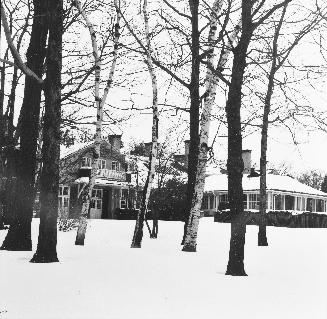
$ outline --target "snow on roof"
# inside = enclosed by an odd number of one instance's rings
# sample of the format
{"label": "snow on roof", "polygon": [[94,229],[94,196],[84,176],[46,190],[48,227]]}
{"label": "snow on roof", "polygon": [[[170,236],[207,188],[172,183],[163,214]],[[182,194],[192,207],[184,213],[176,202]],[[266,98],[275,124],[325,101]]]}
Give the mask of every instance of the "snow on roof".
{"label": "snow on roof", "polygon": [[[133,162],[137,169],[137,173],[132,174],[132,183],[136,185],[137,184],[136,179],[140,185],[144,186],[148,175],[149,157],[142,156],[126,155],[126,161]],[[153,188],[157,187],[159,181],[158,180],[164,177],[164,181],[178,177],[181,180],[185,182],[187,181],[187,174],[172,167],[170,162],[168,166],[167,164],[167,169],[160,170],[160,167],[156,166],[156,173],[154,177],[153,184]]]}
{"label": "snow on roof", "polygon": [[80,150],[90,146],[95,142],[93,141],[88,141],[90,142],[80,143],[74,143],[76,144],[69,146],[71,147],[67,147],[63,145],[60,146],[60,159],[62,159],[68,156],[69,155],[74,153]]}
{"label": "snow on roof", "polygon": [[[295,179],[288,176],[284,176],[278,175],[267,174],[267,190],[271,190],[287,192],[304,194],[308,194],[318,196],[322,196],[327,197],[327,193],[317,190],[311,187],[301,183]],[[228,178],[226,174],[220,174],[218,175],[212,175],[207,177],[205,181],[205,191],[228,191]],[[247,175],[243,175],[243,179],[242,182],[244,191],[259,191],[260,187],[260,177],[248,177]]]}

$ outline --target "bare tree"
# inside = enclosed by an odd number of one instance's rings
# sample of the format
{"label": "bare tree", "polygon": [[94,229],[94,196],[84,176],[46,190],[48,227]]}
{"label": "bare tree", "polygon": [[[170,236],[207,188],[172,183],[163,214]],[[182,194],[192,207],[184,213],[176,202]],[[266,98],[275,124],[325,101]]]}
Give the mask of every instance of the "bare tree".
{"label": "bare tree", "polygon": [[141,206],[137,218],[132,241],[131,248],[141,248],[141,244],[143,235],[143,224],[147,210],[148,206],[149,199],[154,178],[155,174],[156,162],[158,150],[158,123],[159,119],[158,106],[158,87],[157,80],[152,59],[152,51],[149,27],[148,4],[147,0],[144,0],[143,6],[143,10],[145,29],[147,59],[146,61],[151,79],[152,85],[152,109],[153,113],[152,120],[152,137],[151,150],[149,162],[149,168],[146,182],[143,191],[143,196]]}
{"label": "bare tree", "polygon": [[[92,194],[92,190],[95,184],[96,173],[97,171],[98,160],[100,156],[100,149],[102,137],[103,108],[110,88],[112,84],[117,58],[118,43],[120,34],[119,29],[120,14],[117,8],[117,21],[115,25],[115,30],[114,51],[113,60],[106,87],[104,92],[102,100],[99,93],[100,79],[101,61],[98,48],[96,33],[92,24],[82,6],[79,0],[75,0],[71,2],[82,16],[88,28],[92,42],[93,55],[94,59],[95,78],[94,93],[97,112],[96,131],[92,164],[91,174],[88,185],[85,185],[82,197],[83,199],[82,209],[79,221],[79,225],[75,242],[76,245],[84,245],[85,236],[87,225],[87,218],[90,205],[90,199]],[[119,1],[115,0],[115,6],[119,9]]]}
{"label": "bare tree", "polygon": [[217,86],[219,79],[215,70],[220,70],[224,69],[227,63],[229,55],[238,31],[238,25],[229,37],[229,42],[227,47],[223,48],[216,69],[213,65],[217,54],[215,52],[215,46],[217,43],[217,32],[218,18],[222,5],[222,1],[217,0],[213,4],[210,21],[210,27],[208,39],[207,72],[205,81],[206,85],[206,90],[203,97],[204,103],[201,116],[200,125],[199,155],[193,194],[191,209],[187,225],[186,234],[183,251],[196,251],[196,243],[201,206],[202,202],[205,179],[207,160],[207,155],[209,148],[208,144],[210,123],[211,119],[211,112],[216,96]]}
{"label": "bare tree", "polygon": [[[10,41],[10,35],[7,36],[8,44],[15,59],[15,63],[28,75],[25,79],[24,98],[21,110],[21,132],[19,160],[18,179],[16,192],[18,193],[14,217],[6,237],[2,245],[1,249],[12,250],[32,250],[31,237],[31,223],[33,211],[34,197],[34,190],[36,162],[36,153],[39,123],[40,105],[41,97],[43,68],[46,49],[46,41],[48,29],[47,1],[33,0],[34,5],[33,24],[31,34],[29,47],[27,51],[27,61],[26,66],[22,61],[17,51]],[[2,20],[3,25],[5,20],[3,7],[1,8]]]}
{"label": "bare tree", "polygon": [[[286,23],[285,18],[286,10],[287,12],[288,2],[284,5],[274,32],[271,53],[271,66],[268,75],[268,81],[267,88],[263,103],[264,102],[261,134],[261,145],[260,168],[260,200],[259,211],[261,215],[258,236],[258,246],[268,246],[268,245],[264,215],[266,213],[267,205],[266,180],[267,162],[268,135],[269,117],[276,79],[276,74],[286,63],[292,51],[301,41],[305,36],[316,28],[322,20],[318,12],[312,12],[306,17],[305,21],[308,21],[305,26],[298,31],[293,41],[285,48],[280,48],[279,42],[283,41],[280,37],[282,26]],[[277,81],[277,84],[280,89],[293,84],[287,82]]]}
{"label": "bare tree", "polygon": [[43,163],[41,175],[40,212],[40,219],[38,243],[37,250],[30,262],[40,263],[58,262],[56,247],[57,243],[57,227],[58,205],[59,175],[60,145],[61,95],[61,78],[62,56],[63,13],[63,0],[49,1],[49,32],[46,63],[46,75],[44,91],[45,99],[45,110],[43,124],[43,135],[42,158]]}
{"label": "bare tree", "polygon": [[[292,0],[285,0],[271,7],[264,12],[260,11],[265,1],[260,2],[255,8],[254,3],[244,0],[242,0],[241,10],[242,28],[241,35],[237,45],[233,50],[234,55],[231,78],[226,106],[226,111],[228,126],[228,158],[227,162],[228,178],[228,194],[231,214],[232,218],[231,225],[231,233],[229,257],[229,261],[227,267],[226,275],[243,276],[247,275],[244,269],[244,250],[246,227],[246,221],[243,212],[243,192],[242,183],[243,171],[242,148],[241,119],[240,113],[242,98],[242,88],[246,63],[247,52],[253,34],[256,28],[267,20],[273,13]],[[256,22],[253,17],[260,12],[259,17]]]}

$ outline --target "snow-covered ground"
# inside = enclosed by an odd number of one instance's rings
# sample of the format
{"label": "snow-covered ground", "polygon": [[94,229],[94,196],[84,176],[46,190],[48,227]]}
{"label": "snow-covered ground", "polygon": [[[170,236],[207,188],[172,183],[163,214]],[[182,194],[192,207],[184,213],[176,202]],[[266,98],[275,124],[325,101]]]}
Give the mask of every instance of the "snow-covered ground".
{"label": "snow-covered ground", "polygon": [[[100,220],[92,220],[88,228],[85,247],[74,246],[75,232],[65,233],[60,232],[58,240],[58,253],[61,263],[47,264],[29,264],[33,252],[14,252],[0,251],[0,319],[48,318],[61,319],[71,318],[146,319],[201,318],[302,319],[327,319],[327,229],[305,229],[267,228],[269,247],[257,247],[257,226],[248,226],[246,239],[245,262],[248,277],[232,277],[223,275],[227,266],[230,229],[228,224],[214,223],[212,218],[203,218],[200,223],[197,253],[182,253],[180,243],[183,225],[179,222],[159,222],[159,238],[155,240],[149,239],[146,232],[141,249],[129,249],[134,225],[134,221]],[[33,240],[36,245],[38,220],[33,220]],[[5,231],[0,231],[0,244],[5,236]]]}

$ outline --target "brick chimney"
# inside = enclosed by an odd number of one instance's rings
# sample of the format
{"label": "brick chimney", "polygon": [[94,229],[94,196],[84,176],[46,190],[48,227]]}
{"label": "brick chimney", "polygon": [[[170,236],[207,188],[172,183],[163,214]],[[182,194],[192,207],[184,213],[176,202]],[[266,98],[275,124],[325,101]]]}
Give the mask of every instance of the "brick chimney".
{"label": "brick chimney", "polygon": [[244,174],[250,174],[251,172],[251,150],[242,150],[242,157],[244,165],[243,175]]}
{"label": "brick chimney", "polygon": [[123,135],[108,135],[108,140],[112,147],[112,149],[116,149],[114,150],[119,151],[121,148],[121,136]]}
{"label": "brick chimney", "polygon": [[189,153],[190,141],[191,140],[186,140],[184,141],[185,155],[189,156],[188,155]]}

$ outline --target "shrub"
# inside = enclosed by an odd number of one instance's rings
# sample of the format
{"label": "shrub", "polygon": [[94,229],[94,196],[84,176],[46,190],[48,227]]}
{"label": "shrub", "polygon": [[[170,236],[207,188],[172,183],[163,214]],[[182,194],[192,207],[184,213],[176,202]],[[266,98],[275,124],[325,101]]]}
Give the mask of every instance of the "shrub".
{"label": "shrub", "polygon": [[78,227],[78,221],[77,219],[59,218],[58,217],[57,223],[58,229],[59,231],[68,232]]}

